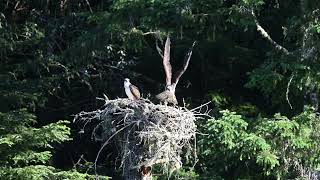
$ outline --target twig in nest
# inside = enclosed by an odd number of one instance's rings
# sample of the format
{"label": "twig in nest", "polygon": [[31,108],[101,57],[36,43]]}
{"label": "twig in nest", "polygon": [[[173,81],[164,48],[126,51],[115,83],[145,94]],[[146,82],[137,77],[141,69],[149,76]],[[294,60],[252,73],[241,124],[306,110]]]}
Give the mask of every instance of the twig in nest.
{"label": "twig in nest", "polygon": [[[96,169],[98,159],[104,147],[114,138],[119,142],[122,156],[121,166],[123,166],[124,174],[128,171],[135,169],[143,165],[150,166],[159,163],[166,167],[173,168],[178,164],[181,164],[181,154],[186,150],[192,152],[196,155],[196,143],[195,145],[196,128],[195,121],[200,118],[209,116],[207,112],[201,113],[195,112],[210,103],[209,102],[191,110],[186,109],[185,107],[158,105],[153,103],[148,100],[144,99],[137,101],[132,101],[128,99],[119,99],[111,100],[105,99],[104,109],[90,112],[82,112],[75,116],[75,120],[81,120],[87,122],[95,122],[91,120],[96,120],[100,121],[93,132],[93,137],[99,141],[103,141],[103,144],[98,153],[94,164]],[[102,129],[102,132],[96,129]]]}
{"label": "twig in nest", "polygon": [[199,106],[195,108],[190,110],[192,112],[198,109],[200,109],[204,106],[206,106],[212,102],[210,101],[206,103]]}
{"label": "twig in nest", "polygon": [[126,128],[132,124],[128,124],[128,125],[123,127],[123,128],[120,129],[112,135],[111,135],[107,141],[105,141],[105,142],[100,149],[97,154],[94,164],[95,174],[97,174],[96,170],[98,158],[99,158],[100,154],[104,148],[109,142],[113,137],[122,131]]}

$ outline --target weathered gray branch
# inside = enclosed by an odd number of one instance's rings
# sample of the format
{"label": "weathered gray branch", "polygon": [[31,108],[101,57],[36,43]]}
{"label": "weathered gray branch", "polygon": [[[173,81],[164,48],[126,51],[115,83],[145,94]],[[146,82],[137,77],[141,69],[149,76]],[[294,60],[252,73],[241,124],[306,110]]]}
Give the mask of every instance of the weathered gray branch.
{"label": "weathered gray branch", "polygon": [[192,55],[193,49],[196,43],[196,41],[194,41],[192,45],[186,55],[184,59],[183,66],[176,74],[174,77],[173,82],[173,84],[174,82],[176,86],[181,76],[183,75],[186,70],[188,66]]}
{"label": "weathered gray branch", "polygon": [[251,10],[251,13],[254,19],[255,24],[257,28],[257,31],[265,38],[278,50],[282,52],[287,55],[291,54],[290,53],[286,48],[280,45],[275,41],[274,41],[264,28],[261,26],[253,10]]}

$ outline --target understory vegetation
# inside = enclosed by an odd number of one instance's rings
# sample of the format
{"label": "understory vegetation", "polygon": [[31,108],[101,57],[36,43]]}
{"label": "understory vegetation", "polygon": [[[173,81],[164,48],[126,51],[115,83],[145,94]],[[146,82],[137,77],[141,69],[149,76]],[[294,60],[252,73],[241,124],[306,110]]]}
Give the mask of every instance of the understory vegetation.
{"label": "understory vegetation", "polygon": [[92,131],[96,124],[89,122],[84,124],[72,122],[74,115],[82,111],[92,111],[104,106],[104,101],[98,98],[105,96],[111,99],[126,97],[123,87],[123,78],[130,78],[131,82],[139,87],[142,97],[156,103],[155,95],[164,90],[165,78],[161,57],[167,35],[171,37],[171,61],[174,71],[182,65],[186,50],[197,40],[188,68],[180,80],[176,90],[179,105],[191,109],[211,101],[199,110],[205,112],[207,117],[197,120],[196,147],[193,152],[186,151],[182,153],[197,153],[190,159],[186,158],[182,159],[183,166],[173,172],[168,172],[160,166],[153,166],[153,179],[208,179],[320,179],[320,118],[319,114],[320,50],[320,1],[304,0],[295,1],[277,0],[82,0],[75,1],[63,0],[34,1],[30,0],[1,0],[0,5],[0,179],[96,179],[121,178],[122,172],[119,150],[111,142],[102,151],[94,169],[95,159],[103,143],[93,140]]}

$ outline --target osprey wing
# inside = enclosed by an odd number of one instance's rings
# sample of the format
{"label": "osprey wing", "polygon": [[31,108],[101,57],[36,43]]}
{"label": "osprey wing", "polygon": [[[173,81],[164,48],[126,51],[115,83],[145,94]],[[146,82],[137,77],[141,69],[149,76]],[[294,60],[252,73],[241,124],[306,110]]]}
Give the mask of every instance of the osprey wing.
{"label": "osprey wing", "polygon": [[186,55],[184,59],[183,66],[175,75],[173,78],[172,83],[174,83],[176,86],[180,78],[186,70],[189,64],[189,60],[190,61],[193,49],[194,45],[195,47],[196,41],[194,41],[191,47]]}
{"label": "osprey wing", "polygon": [[140,95],[139,89],[135,86],[131,84],[129,87],[131,92],[134,97],[135,100],[140,99],[141,96]]}
{"label": "osprey wing", "polygon": [[172,67],[170,63],[170,44],[171,44],[169,35],[168,34],[167,39],[165,45],[163,60],[163,66],[165,71],[166,77],[166,85],[171,85],[172,71]]}

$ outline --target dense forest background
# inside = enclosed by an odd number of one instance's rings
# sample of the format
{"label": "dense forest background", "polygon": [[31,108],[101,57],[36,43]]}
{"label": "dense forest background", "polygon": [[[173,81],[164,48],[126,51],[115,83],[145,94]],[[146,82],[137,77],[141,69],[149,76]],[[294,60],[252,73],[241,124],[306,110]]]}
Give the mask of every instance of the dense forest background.
{"label": "dense forest background", "polygon": [[[192,161],[185,159],[183,168],[171,175],[171,179],[315,179],[319,178],[320,162],[320,120],[318,112],[320,55],[320,1],[312,0],[289,1],[285,0],[75,0],[1,0],[0,5],[0,179],[83,179],[96,178],[92,165],[101,144],[91,140],[91,133],[94,123],[90,123],[85,126],[80,123],[72,123],[73,115],[83,110],[89,111],[100,107],[103,103],[95,98],[105,94],[110,98],[125,97],[123,86],[123,79],[129,77],[133,84],[137,85],[145,98],[154,99],[154,95],[162,91],[165,83],[162,59],[158,52],[163,48],[165,37],[170,34],[172,45],[171,60],[174,68],[180,67],[185,53],[195,39],[198,42],[194,49],[190,65],[181,79],[176,91],[179,103],[191,109],[211,100],[211,115],[216,118],[197,121],[199,133],[197,138],[198,152],[197,159]],[[99,159],[97,173],[102,178],[110,177],[121,178],[121,170],[117,150],[112,146],[107,146]],[[166,178],[167,174],[160,169],[155,169],[155,178]]]}

